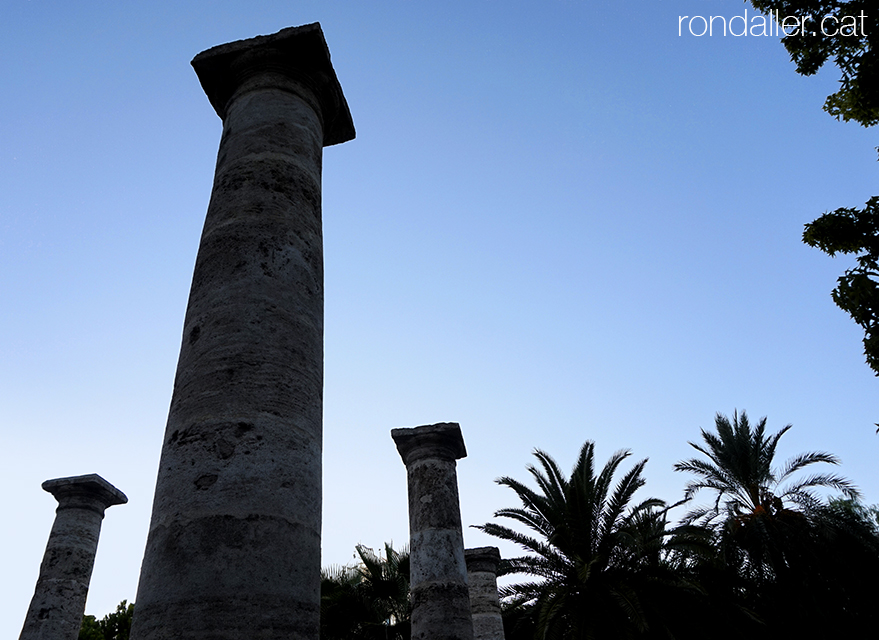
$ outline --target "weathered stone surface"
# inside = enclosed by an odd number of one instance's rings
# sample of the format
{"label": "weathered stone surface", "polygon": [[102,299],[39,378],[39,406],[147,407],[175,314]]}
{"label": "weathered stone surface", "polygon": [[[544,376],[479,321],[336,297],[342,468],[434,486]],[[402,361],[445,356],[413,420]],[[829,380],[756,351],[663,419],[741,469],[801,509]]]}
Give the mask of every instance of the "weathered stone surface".
{"label": "weathered stone surface", "polygon": [[410,537],[410,588],[413,605],[411,634],[412,640],[469,640],[473,638],[456,473],[456,460],[467,455],[458,423],[440,423],[413,428],[392,430],[391,434],[407,469]]}
{"label": "weathered stone surface", "polygon": [[499,549],[495,547],[482,547],[464,550],[468,576],[470,605],[472,615],[475,640],[504,640],[504,632],[497,586],[497,568],[500,557]]}
{"label": "weathered stone surface", "polygon": [[348,108],[333,71],[320,27],[316,23],[213,48],[196,56],[192,64],[223,125],[213,187],[195,267],[156,488],[150,530],[140,578],[132,640],[274,638],[315,640],[318,634],[320,555],[323,345],[323,272],[321,207],[322,146],[350,140],[355,134]]}
{"label": "weathered stone surface", "polygon": [[324,138],[323,147],[348,141],[356,137],[348,105],[331,63],[329,51],[319,23],[284,29],[275,34],[219,45],[197,55],[192,62],[210,102],[220,117],[225,120],[225,109],[233,95],[241,92],[242,75],[256,76],[267,72],[278,72],[305,84],[311,89],[316,102],[311,105],[321,119]]}
{"label": "weathered stone surface", "polygon": [[19,640],[77,640],[82,621],[104,513],[109,506],[127,503],[127,498],[121,491],[96,474],[61,478],[45,481],[41,487],[53,495],[58,502],[55,519],[46,548],[34,594]]}

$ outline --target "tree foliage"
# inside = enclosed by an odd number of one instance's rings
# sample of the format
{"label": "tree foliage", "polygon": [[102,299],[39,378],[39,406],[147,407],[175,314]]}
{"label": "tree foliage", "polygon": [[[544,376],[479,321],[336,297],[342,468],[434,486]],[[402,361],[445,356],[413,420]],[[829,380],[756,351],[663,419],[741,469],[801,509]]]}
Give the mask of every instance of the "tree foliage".
{"label": "tree foliage", "polygon": [[[765,417],[752,426],[745,412],[733,414],[732,420],[718,413],[713,433],[702,429],[702,444],[689,443],[704,456],[676,463],[675,469],[695,475],[685,488],[687,499],[702,491],[712,492],[715,501],[711,505],[694,508],[685,517],[685,522],[700,522],[713,530],[720,560],[726,567],[726,579],[737,583],[734,593],[726,589],[724,597],[737,596],[762,624],[753,630],[757,637],[825,638],[851,635],[864,624],[875,625],[872,602],[878,594],[876,588],[864,588],[863,579],[879,569],[879,538],[873,512],[860,505],[858,492],[848,480],[834,473],[803,473],[814,464],[839,464],[837,457],[823,451],[798,454],[777,468],[774,458],[779,440],[792,426],[788,425],[775,434],[767,434]],[[830,489],[843,495],[827,501],[816,491]]]}
{"label": "tree foliage", "polygon": [[[753,6],[764,13],[775,12],[781,17],[796,16],[801,19],[810,16],[810,29],[800,29],[781,40],[796,66],[797,72],[803,75],[813,75],[831,58],[841,73],[839,90],[826,98],[824,110],[836,118],[869,126],[879,123],[879,57],[876,46],[879,41],[879,14],[876,10],[875,0],[750,0]],[[844,16],[855,17],[855,28],[840,28]],[[822,30],[820,20],[828,18],[826,33]]]}
{"label": "tree foliage", "polygon": [[[875,0],[750,0],[753,6],[764,13],[775,12],[777,16],[795,16],[802,20],[810,15],[810,27],[784,37],[782,41],[796,67],[797,72],[803,75],[813,75],[831,59],[840,71],[839,89],[825,99],[824,110],[838,119],[856,122],[866,127],[879,123],[879,17]],[[831,298],[865,330],[864,349],[867,363],[879,377],[879,274],[876,269],[879,253],[879,197],[872,197],[863,209],[839,208],[825,214],[805,226],[803,242],[833,256],[838,253],[857,254],[857,267],[847,270],[838,280]],[[820,27],[820,21],[827,19],[836,27],[847,16],[854,19],[855,29],[831,29],[828,36]]]}
{"label": "tree foliage", "polygon": [[531,580],[502,588],[507,614],[517,617],[519,624],[533,630],[535,638],[636,638],[651,630],[664,628],[663,616],[668,610],[668,594],[683,584],[664,562],[664,545],[671,533],[665,525],[666,503],[653,497],[634,504],[634,493],[646,483],[642,474],[647,459],[640,461],[615,481],[620,464],[630,455],[628,451],[616,452],[596,475],[593,442],[586,442],[568,479],[553,458],[541,450],[534,452],[540,466],[527,467],[538,487],[537,491],[508,476],[496,482],[513,490],[523,506],[497,510],[495,517],[508,519],[531,530],[527,534],[494,522],[475,527],[484,532],[519,545],[529,554],[505,560],[499,573],[527,575]]}
{"label": "tree foliage", "polygon": [[713,506],[694,509],[686,518],[687,522],[701,520],[707,525],[717,518],[723,518],[728,526],[744,524],[757,517],[778,515],[794,506],[806,512],[816,509],[823,502],[814,492],[814,488],[832,488],[840,491],[849,499],[856,499],[859,493],[849,481],[835,474],[819,473],[794,481],[793,476],[804,468],[818,463],[839,464],[838,458],[826,452],[811,452],[798,455],[786,462],[781,469],[775,467],[775,453],[779,440],[793,425],[787,425],[775,434],[767,435],[765,416],[752,426],[745,411],[740,415],[735,411],[732,420],[719,413],[715,416],[715,433],[701,429],[703,444],[689,444],[709,459],[694,458],[674,464],[674,470],[696,474],[697,478],[687,483],[684,498],[688,500],[703,488],[717,494]]}
{"label": "tree foliage", "polygon": [[89,615],[84,616],[78,640],[128,640],[133,616],[134,604],[123,600],[117,607],[115,611],[105,616],[101,620],[97,620],[95,616]]}
{"label": "tree foliage", "polygon": [[[802,453],[779,465],[775,459],[780,438],[791,429],[789,424],[776,433],[768,433],[765,418],[752,423],[744,411],[730,418],[717,414],[714,430],[702,430],[700,443],[690,443],[701,456],[677,463],[676,470],[694,475],[686,486],[684,500],[671,506],[655,497],[637,503],[635,494],[644,484],[644,459],[622,474],[628,451],[616,452],[602,468],[596,468],[593,443],[586,441],[568,478],[552,457],[536,450],[537,463],[528,467],[531,484],[504,477],[496,482],[513,490],[521,506],[498,510],[494,515],[513,524],[488,523],[475,528],[522,547],[526,555],[503,559],[498,574],[521,576],[521,581],[500,588],[505,633],[508,640],[602,639],[697,640],[747,637],[753,640],[809,639],[856,636],[879,623],[875,605],[879,592],[874,576],[879,572],[879,510],[862,506],[853,484],[837,474],[812,470],[815,465],[838,465],[838,459],[825,451]],[[713,495],[710,505],[691,508],[678,525],[668,522],[670,510],[708,491]],[[837,496],[825,499],[828,490]]]}
{"label": "tree foliage", "polygon": [[879,377],[879,197],[872,197],[863,209],[841,208],[825,214],[805,226],[803,239],[806,244],[820,249],[831,256],[838,254],[856,254],[857,266],[847,270],[838,278],[837,285],[832,294],[834,302],[842,309],[849,313],[853,320],[864,329],[865,335],[863,343],[867,363]]}
{"label": "tree foliage", "polygon": [[409,600],[409,550],[394,550],[391,544],[386,543],[382,554],[360,544],[355,547],[359,560],[357,565],[326,569],[322,572],[321,591],[321,639],[326,640],[409,640],[411,607]]}
{"label": "tree foliage", "polygon": [[732,421],[718,413],[715,418],[715,432],[701,431],[704,444],[689,444],[708,459],[694,458],[677,463],[674,470],[693,474],[697,477],[686,485],[685,498],[689,499],[702,489],[714,492],[715,499],[712,505],[694,508],[684,518],[685,522],[716,526],[724,551],[732,562],[737,562],[757,580],[768,581],[790,569],[804,536],[808,537],[810,520],[818,513],[824,502],[814,491],[820,488],[834,488],[850,499],[858,499],[858,492],[849,481],[835,474],[817,473],[797,478],[797,474],[807,467],[821,463],[836,465],[839,461],[835,456],[824,452],[807,452],[791,458],[780,469],[775,467],[775,453],[779,440],[792,426],[788,425],[775,434],[767,435],[765,417],[752,426],[745,411],[734,414]]}

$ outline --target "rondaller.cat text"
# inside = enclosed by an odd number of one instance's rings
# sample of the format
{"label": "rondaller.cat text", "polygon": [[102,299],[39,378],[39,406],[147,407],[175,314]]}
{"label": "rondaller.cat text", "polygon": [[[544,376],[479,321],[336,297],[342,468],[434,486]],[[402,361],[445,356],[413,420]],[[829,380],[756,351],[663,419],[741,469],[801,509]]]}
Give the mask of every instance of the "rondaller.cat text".
{"label": "rondaller.cat text", "polygon": [[802,35],[833,37],[837,36],[848,37],[859,37],[864,35],[864,21],[866,17],[863,9],[859,16],[845,16],[827,15],[819,20],[810,14],[803,16],[780,16],[778,11],[770,12],[768,16],[760,14],[749,17],[746,9],[744,15],[739,15],[728,18],[724,16],[678,16],[678,36],[687,34],[698,37],[720,35],[724,36],[728,34],[735,37],[748,36],[764,36],[787,37]]}

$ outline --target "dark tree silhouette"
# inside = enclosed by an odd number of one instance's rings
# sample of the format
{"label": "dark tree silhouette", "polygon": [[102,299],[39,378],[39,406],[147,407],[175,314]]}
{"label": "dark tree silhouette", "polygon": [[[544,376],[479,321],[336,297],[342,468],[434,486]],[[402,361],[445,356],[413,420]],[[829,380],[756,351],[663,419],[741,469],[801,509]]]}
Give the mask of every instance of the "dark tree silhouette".
{"label": "dark tree silhouette", "polygon": [[[780,17],[796,17],[809,26],[781,39],[800,75],[813,75],[831,59],[840,71],[839,90],[826,98],[823,110],[838,119],[857,122],[866,128],[879,123],[879,17],[875,0],[750,0],[753,6],[764,13],[773,12]],[[856,255],[857,265],[839,277],[831,298],[865,331],[864,348],[867,364],[879,375],[879,231],[879,197],[872,197],[863,209],[841,208],[826,213],[804,227],[803,241],[810,246],[820,249],[831,256],[839,253]]]}
{"label": "dark tree silhouette", "polygon": [[355,566],[325,569],[322,573],[321,594],[321,639],[326,640],[410,640],[409,565],[408,550],[394,550],[391,544],[385,543],[383,556],[360,544],[355,547],[360,562]]}
{"label": "dark tree silhouette", "polygon": [[115,612],[108,614],[98,621],[95,616],[89,615],[84,616],[78,640],[128,640],[130,631],[134,607],[133,603],[129,604],[125,599],[117,606]]}
{"label": "dark tree silhouette", "polygon": [[[767,434],[765,417],[752,426],[745,412],[734,414],[732,420],[718,413],[715,420],[715,432],[702,431],[702,444],[689,443],[706,458],[693,458],[676,464],[674,469],[696,475],[686,486],[687,499],[706,489],[715,496],[712,505],[693,508],[683,521],[702,524],[714,532],[722,563],[714,575],[727,582],[742,599],[741,605],[763,623],[753,630],[752,637],[828,638],[855,631],[863,621],[874,621],[873,606],[865,607],[863,598],[852,587],[871,581],[879,559],[875,530],[864,526],[864,519],[849,515],[839,504],[855,504],[860,494],[847,479],[832,473],[801,474],[804,469],[815,464],[839,464],[838,458],[826,452],[810,452],[795,456],[776,469],[775,454],[779,439],[792,427],[788,425],[775,434]],[[817,492],[826,489],[840,491],[846,500],[828,503]]]}
{"label": "dark tree silhouette", "polygon": [[587,440],[568,479],[553,458],[541,450],[534,453],[540,465],[527,467],[538,487],[537,491],[507,476],[496,481],[514,490],[523,506],[498,510],[494,517],[509,519],[531,530],[528,534],[492,522],[475,528],[523,547],[529,554],[503,561],[499,573],[528,575],[533,580],[501,588],[507,618],[517,621],[518,627],[534,634],[534,638],[633,638],[664,629],[663,605],[674,590],[686,588],[664,561],[666,540],[671,534],[665,524],[665,502],[652,498],[633,505],[634,493],[646,483],[642,474],[647,459],[640,461],[613,483],[620,464],[630,455],[628,451],[616,452],[599,472],[595,473],[594,444]]}

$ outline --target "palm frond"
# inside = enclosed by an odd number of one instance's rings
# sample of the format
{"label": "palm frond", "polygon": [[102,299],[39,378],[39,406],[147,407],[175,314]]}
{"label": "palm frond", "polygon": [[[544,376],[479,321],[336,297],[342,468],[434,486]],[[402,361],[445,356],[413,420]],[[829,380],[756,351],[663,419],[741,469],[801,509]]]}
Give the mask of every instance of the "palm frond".
{"label": "palm frond", "polygon": [[838,465],[840,461],[837,456],[824,452],[807,452],[796,456],[788,460],[778,476],[778,482],[782,482],[794,473],[807,466],[818,463],[825,463],[834,465]]}
{"label": "palm frond", "polygon": [[853,483],[841,476],[835,474],[817,473],[800,480],[785,487],[778,496],[783,498],[809,488],[828,488],[837,490],[850,499],[856,500],[860,498],[860,493]]}
{"label": "palm frond", "polygon": [[636,464],[632,469],[627,472],[619,482],[609,500],[602,516],[599,532],[599,540],[604,538],[619,525],[625,511],[635,492],[644,485],[645,481],[641,475],[647,460],[645,459]]}
{"label": "palm frond", "polygon": [[541,513],[533,509],[511,508],[497,510],[493,516],[508,518],[518,521],[540,534],[544,536],[549,536],[552,534],[553,526]]}
{"label": "palm frond", "polygon": [[[622,593],[628,572],[652,570],[661,565],[664,541],[671,535],[666,526],[667,505],[661,500],[649,498],[633,505],[635,493],[645,484],[643,473],[647,460],[642,460],[617,478],[621,463],[632,454],[627,450],[616,451],[596,474],[594,443],[586,441],[581,448],[570,477],[566,477],[556,461],[544,451],[535,450],[536,463],[526,467],[532,478],[532,487],[505,476],[496,482],[513,489],[521,506],[497,510],[495,517],[511,520],[526,529],[528,534],[493,522],[475,528],[496,537],[515,543],[525,550],[527,555],[503,560],[498,574],[532,576],[535,580],[503,587],[500,593],[509,606],[529,606],[535,617],[539,638],[588,638],[599,629],[624,626],[619,637],[634,637],[638,630],[635,620],[639,605],[633,597],[622,603],[612,596],[610,590],[616,588]],[[592,624],[598,615],[605,626]],[[603,604],[585,604],[594,602],[598,596]]]}

